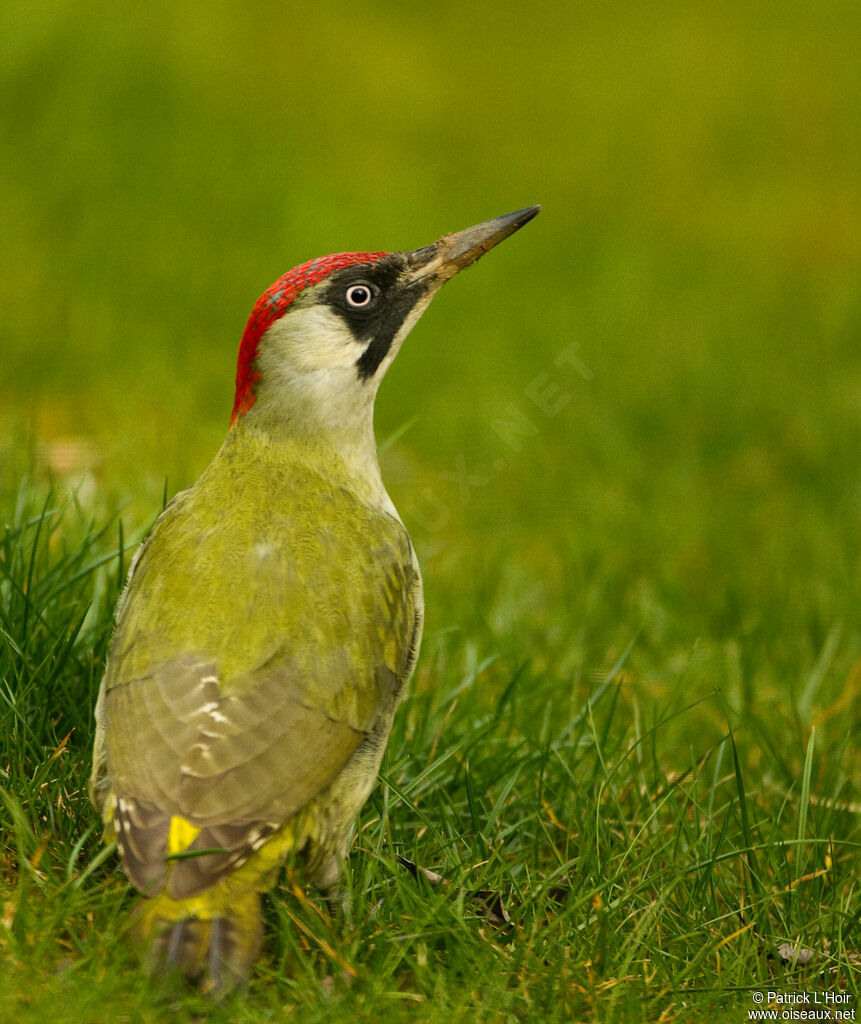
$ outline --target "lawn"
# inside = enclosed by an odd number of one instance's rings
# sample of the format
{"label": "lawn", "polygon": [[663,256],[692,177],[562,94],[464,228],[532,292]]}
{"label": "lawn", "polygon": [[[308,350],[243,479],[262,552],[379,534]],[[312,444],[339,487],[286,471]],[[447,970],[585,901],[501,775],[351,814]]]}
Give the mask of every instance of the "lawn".
{"label": "lawn", "polygon": [[[861,974],[861,198],[856,179],[861,160],[861,15],[855,3],[587,4],[505,11],[494,5],[241,5],[81,5],[58,0],[0,13],[0,253],[0,950],[0,1018],[16,1022],[262,1021],[738,1021],[803,993],[857,1013]],[[134,549],[168,497],[197,478],[219,445],[230,412],[236,345],[255,297],[289,266],[331,251],[409,247],[538,201],[542,215],[446,288],[411,335],[381,389],[376,420],[385,480],[417,547],[427,592],[427,630],[418,669],[393,731],[381,779],[359,821],[343,880],[349,909],[339,922],[290,869],[268,901],[265,951],[250,985],[221,1007],[143,977],[126,925],[134,897],[86,798],[95,701],[117,596]]]}

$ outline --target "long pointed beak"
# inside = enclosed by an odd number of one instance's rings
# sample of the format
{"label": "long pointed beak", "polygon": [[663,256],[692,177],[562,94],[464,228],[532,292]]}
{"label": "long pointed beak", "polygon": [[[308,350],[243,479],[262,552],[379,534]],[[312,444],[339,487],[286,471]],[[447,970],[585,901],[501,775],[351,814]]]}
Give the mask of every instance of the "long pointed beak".
{"label": "long pointed beak", "polygon": [[409,264],[408,279],[415,281],[431,279],[431,287],[440,286],[463,269],[478,260],[481,256],[524,225],[539,213],[541,205],[535,205],[496,218],[456,233],[444,236],[435,243],[405,254]]}

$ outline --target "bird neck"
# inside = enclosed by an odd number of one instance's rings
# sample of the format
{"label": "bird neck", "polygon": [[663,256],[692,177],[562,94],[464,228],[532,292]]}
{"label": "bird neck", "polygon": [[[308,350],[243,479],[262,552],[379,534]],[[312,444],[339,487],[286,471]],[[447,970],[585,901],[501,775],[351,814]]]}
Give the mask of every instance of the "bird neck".
{"label": "bird neck", "polygon": [[275,478],[290,479],[292,469],[300,465],[309,469],[332,489],[347,488],[366,504],[398,516],[383,484],[376,448],[371,413],[363,429],[343,433],[311,428],[299,429],[296,421],[282,418],[275,421],[249,413],[235,422],[229,430],[218,459],[232,461],[240,459],[244,465],[254,465]]}

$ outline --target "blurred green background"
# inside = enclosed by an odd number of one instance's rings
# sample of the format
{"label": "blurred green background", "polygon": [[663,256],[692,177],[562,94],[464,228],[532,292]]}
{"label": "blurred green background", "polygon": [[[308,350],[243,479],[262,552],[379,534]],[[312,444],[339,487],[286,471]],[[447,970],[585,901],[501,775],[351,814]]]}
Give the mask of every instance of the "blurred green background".
{"label": "blurred green background", "polygon": [[381,391],[377,415],[386,479],[420,552],[427,579],[430,637],[452,625],[493,634],[493,644],[575,681],[602,671],[642,627],[630,666],[653,693],[697,657],[707,661],[692,695],[723,686],[734,709],[801,691],[823,657],[837,695],[859,653],[861,466],[861,9],[855,1],[535,4],[261,3],[4,4],[0,27],[2,102],[0,333],[0,485],[11,496],[23,477],[74,489],[97,516],[122,508],[130,531],[150,522],[163,497],[195,479],[219,445],[230,412],[236,346],[253,301],[283,270],[333,250],[407,248],[537,201],[542,216],[444,291],[408,342]]}
{"label": "blurred green background", "polygon": [[[678,1019],[691,994],[790,980],[771,951],[788,939],[822,951],[856,988],[861,682],[861,12],[857,0],[668,2],[357,4],[4,2],[0,10],[0,517],[16,525],[1,544],[5,729],[0,788],[17,795],[18,819],[5,837],[0,942],[13,1017],[85,1019],[85,1005],[150,1005],[150,994],[129,981],[119,867],[78,878],[75,857],[98,867],[96,826],[85,795],[90,715],[117,581],[114,514],[122,514],[126,544],[141,536],[168,496],[197,478],[221,443],[231,409],[236,346],[255,298],[287,268],[332,251],[408,248],[536,202],[542,214],[443,290],[406,343],[381,390],[376,414],[385,480],[418,549],[428,596],[425,645],[352,861],[360,922],[347,955],[370,971],[337,1006],[384,1010],[389,986],[425,1002],[427,1021],[534,1005],[536,1019],[602,1019]],[[445,895],[399,882],[393,852],[506,896],[522,940],[502,949],[467,908],[438,917]],[[289,925],[267,953],[278,982],[258,992],[308,1005],[331,966],[294,953]],[[76,496],[84,515],[35,516],[49,487]],[[308,1019],[330,1019],[325,998]],[[404,1019],[397,999],[384,1019]]]}

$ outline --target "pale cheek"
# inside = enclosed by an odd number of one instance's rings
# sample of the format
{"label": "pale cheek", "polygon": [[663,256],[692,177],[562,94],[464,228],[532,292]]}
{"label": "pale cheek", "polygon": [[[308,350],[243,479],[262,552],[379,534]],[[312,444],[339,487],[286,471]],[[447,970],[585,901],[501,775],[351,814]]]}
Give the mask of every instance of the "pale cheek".
{"label": "pale cheek", "polygon": [[341,318],[323,307],[313,307],[306,310],[296,310],[289,316],[289,330],[287,319],[283,322],[284,328],[277,340],[285,359],[300,371],[343,368],[354,365],[364,350],[364,346],[356,342],[348,328]]}

